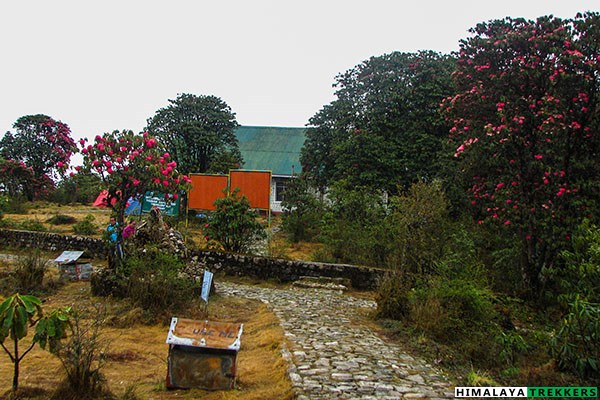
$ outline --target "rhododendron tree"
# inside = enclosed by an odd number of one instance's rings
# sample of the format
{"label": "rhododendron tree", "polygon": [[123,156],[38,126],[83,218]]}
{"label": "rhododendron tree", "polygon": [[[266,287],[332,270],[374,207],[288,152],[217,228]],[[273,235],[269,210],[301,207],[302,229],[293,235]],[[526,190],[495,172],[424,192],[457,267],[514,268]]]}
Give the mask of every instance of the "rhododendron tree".
{"label": "rhododendron tree", "polygon": [[35,177],[42,182],[51,179],[55,179],[62,175],[68,166],[71,156],[77,150],[75,142],[71,137],[71,131],[67,124],[42,114],[19,117],[13,126],[15,133],[7,132],[0,142],[0,153],[4,158],[22,162],[32,169]]}
{"label": "rhododendron tree", "polygon": [[534,21],[508,18],[479,24],[471,30],[472,36],[462,41],[454,79],[458,89],[457,94],[442,102],[442,109],[452,126],[450,133],[455,145],[455,157],[468,180],[474,213],[480,223],[494,222],[520,235],[523,242],[522,273],[525,288],[533,292],[541,287],[541,270],[554,266],[557,250],[568,243],[571,231],[583,216],[597,217],[600,190],[600,134],[599,130],[600,70],[600,13],[586,13],[567,20],[544,16]]}
{"label": "rhododendron tree", "polygon": [[44,197],[48,194],[49,190],[54,187],[54,183],[47,175],[43,175],[39,178],[35,176],[33,168],[27,166],[23,161],[7,160],[0,157],[0,189],[13,198],[18,198],[21,196],[29,200],[33,200]]}
{"label": "rhododendron tree", "polygon": [[79,141],[84,162],[84,170],[92,171],[98,174],[108,192],[107,203],[117,215],[117,220],[122,226],[127,199],[141,195],[150,190],[158,190],[173,196],[165,195],[167,200],[178,198],[180,192],[189,188],[190,179],[185,175],[180,174],[177,169],[177,164],[164,149],[157,139],[146,132],[142,134],[135,134],[131,131],[116,131],[94,137],[93,143],[89,143],[84,139]]}

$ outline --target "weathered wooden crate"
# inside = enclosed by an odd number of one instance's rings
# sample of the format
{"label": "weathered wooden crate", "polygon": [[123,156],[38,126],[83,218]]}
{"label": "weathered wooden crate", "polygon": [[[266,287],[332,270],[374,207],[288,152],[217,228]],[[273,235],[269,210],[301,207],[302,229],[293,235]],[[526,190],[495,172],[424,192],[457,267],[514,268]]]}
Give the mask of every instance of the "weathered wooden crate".
{"label": "weathered wooden crate", "polygon": [[173,317],[166,342],[169,346],[167,379],[166,384],[167,388],[198,388],[208,390],[223,390],[234,389],[237,371],[237,356],[240,346],[240,341],[243,329],[243,324],[201,321]]}

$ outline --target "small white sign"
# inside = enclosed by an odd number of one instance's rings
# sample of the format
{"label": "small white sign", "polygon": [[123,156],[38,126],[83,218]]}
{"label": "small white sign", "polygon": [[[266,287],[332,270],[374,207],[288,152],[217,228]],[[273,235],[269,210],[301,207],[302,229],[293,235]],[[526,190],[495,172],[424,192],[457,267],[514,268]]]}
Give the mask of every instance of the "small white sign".
{"label": "small white sign", "polygon": [[202,286],[201,297],[207,304],[208,302],[209,294],[212,282],[213,274],[213,273],[205,269],[204,273]]}

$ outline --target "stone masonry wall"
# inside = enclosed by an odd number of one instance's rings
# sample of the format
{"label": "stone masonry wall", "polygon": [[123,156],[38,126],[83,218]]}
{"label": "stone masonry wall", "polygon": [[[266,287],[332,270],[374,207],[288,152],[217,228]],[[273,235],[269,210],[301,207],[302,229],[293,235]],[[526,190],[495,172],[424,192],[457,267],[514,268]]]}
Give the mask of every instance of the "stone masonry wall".
{"label": "stone masonry wall", "polygon": [[[296,261],[253,256],[195,250],[190,252],[190,257],[193,265],[199,270],[195,273],[200,274],[200,270],[206,268],[215,273],[223,273],[227,275],[255,277],[261,279],[270,279],[286,283],[298,280],[302,276],[341,278],[348,279],[356,289],[367,290],[376,288],[385,271],[380,269],[341,264],[333,264],[312,262]],[[74,250],[86,251],[87,256],[99,258],[104,258],[108,252],[104,240],[77,236],[70,236],[44,232],[35,232],[0,229],[0,246],[24,247],[29,248],[35,247],[44,250],[51,251]]]}
{"label": "stone masonry wall", "polygon": [[0,229],[0,246],[8,246],[22,248],[36,248],[47,251],[57,251],[72,250],[85,251],[87,256],[98,258],[104,258],[107,254],[107,249],[103,240],[79,236],[70,236],[53,233],[43,232],[34,232],[28,231]]}

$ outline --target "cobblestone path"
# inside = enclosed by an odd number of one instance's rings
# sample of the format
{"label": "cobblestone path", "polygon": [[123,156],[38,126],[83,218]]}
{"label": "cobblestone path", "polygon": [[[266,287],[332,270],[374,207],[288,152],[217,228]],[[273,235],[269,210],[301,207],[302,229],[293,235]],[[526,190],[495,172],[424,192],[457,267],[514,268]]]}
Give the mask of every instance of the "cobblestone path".
{"label": "cobblestone path", "polygon": [[299,400],[330,399],[381,399],[422,398],[437,399],[454,397],[452,386],[442,374],[430,365],[403,352],[399,346],[384,341],[370,329],[355,322],[358,310],[362,308],[375,308],[375,302],[350,296],[337,291],[318,289],[275,289],[221,282],[216,285],[220,294],[233,295],[260,300],[268,304],[278,317],[289,341],[289,349],[283,352],[289,364],[288,372]]}

